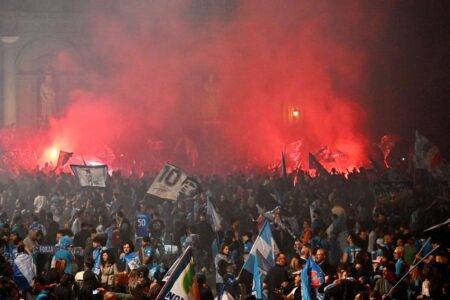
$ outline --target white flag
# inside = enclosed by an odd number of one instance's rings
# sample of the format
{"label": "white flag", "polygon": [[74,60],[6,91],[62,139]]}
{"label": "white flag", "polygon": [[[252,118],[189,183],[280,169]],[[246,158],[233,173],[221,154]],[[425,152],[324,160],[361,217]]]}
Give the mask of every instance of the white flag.
{"label": "white flag", "polygon": [[218,232],[222,230],[222,218],[217,212],[214,206],[208,197],[207,199],[207,215],[209,216],[213,230],[215,231],[213,232]]}
{"label": "white flag", "polygon": [[189,178],[187,174],[177,167],[169,164],[166,164],[155,179],[150,187],[146,193],[156,196],[160,198],[165,199],[176,201],[181,193],[182,194],[190,196],[198,189],[198,184],[194,179]]}
{"label": "white flag", "polygon": [[81,187],[106,187],[107,174],[108,169],[106,165],[93,166],[77,165],[70,165],[71,168],[74,174],[77,178],[79,182]]}

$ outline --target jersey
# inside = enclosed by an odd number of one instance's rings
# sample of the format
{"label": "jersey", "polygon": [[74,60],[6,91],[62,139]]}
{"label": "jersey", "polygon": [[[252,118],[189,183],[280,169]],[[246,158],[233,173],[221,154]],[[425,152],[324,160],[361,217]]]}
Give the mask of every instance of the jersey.
{"label": "jersey", "polygon": [[148,237],[149,235],[149,227],[151,220],[151,218],[149,214],[140,212],[136,214],[136,233],[137,237],[143,238],[144,237]]}
{"label": "jersey", "polygon": [[352,246],[348,246],[345,251],[348,255],[348,261],[351,265],[352,264],[355,262],[356,257],[358,253],[362,252],[362,250],[359,246],[353,245]]}

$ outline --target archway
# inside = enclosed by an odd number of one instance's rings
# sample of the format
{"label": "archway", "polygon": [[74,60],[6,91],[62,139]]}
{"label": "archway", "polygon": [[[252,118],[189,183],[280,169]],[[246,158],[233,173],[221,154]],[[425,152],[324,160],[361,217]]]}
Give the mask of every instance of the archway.
{"label": "archway", "polygon": [[[53,95],[51,100],[55,102],[55,109],[52,113],[55,117],[65,106],[69,100],[69,92],[77,85],[80,80],[79,71],[75,63],[79,58],[75,46],[69,41],[55,37],[45,36],[27,42],[19,51],[16,60],[17,79],[16,90],[17,116],[17,124],[22,125],[35,125],[41,120],[42,112],[42,107],[41,102],[44,95]],[[49,93],[43,93],[44,85],[48,76],[52,77],[52,84],[46,87]]]}

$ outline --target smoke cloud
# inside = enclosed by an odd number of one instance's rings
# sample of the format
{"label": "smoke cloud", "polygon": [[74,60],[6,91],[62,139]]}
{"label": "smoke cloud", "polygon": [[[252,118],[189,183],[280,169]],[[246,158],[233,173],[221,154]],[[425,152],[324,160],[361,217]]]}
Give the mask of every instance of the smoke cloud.
{"label": "smoke cloud", "polygon": [[[126,162],[144,169],[157,169],[167,160],[184,167],[205,171],[219,171],[239,165],[265,165],[278,158],[286,144],[299,139],[303,141],[303,164],[307,167],[307,154],[326,145],[349,155],[344,168],[361,165],[365,162],[369,138],[365,121],[368,110],[362,105],[367,79],[367,53],[378,38],[388,8],[355,1],[200,1],[104,1],[88,7],[79,27],[87,35],[89,43],[78,58],[62,53],[57,57],[60,65],[83,72],[85,82],[70,93],[70,100],[62,116],[51,121],[45,140],[47,144],[43,149],[52,145],[70,151],[101,157],[114,167],[125,167]],[[289,109],[293,107],[299,111],[298,119],[289,120]],[[192,165],[192,154],[196,150],[200,159]]]}

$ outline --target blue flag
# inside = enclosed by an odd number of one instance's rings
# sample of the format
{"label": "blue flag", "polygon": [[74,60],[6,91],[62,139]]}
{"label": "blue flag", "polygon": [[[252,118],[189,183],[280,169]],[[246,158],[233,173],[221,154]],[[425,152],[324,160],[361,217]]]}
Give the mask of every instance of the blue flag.
{"label": "blue flag", "polygon": [[302,300],[311,300],[316,299],[316,289],[324,283],[325,279],[324,274],[321,269],[319,265],[310,257],[309,257],[301,273],[302,287]]}

